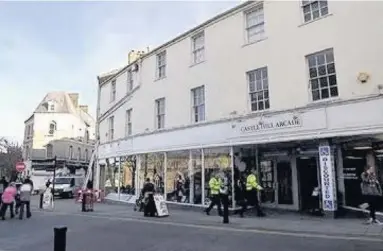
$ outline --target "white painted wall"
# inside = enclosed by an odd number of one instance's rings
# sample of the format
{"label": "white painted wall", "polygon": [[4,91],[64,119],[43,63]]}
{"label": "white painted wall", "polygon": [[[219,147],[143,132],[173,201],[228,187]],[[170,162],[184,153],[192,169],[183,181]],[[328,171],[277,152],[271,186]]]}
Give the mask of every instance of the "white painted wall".
{"label": "white painted wall", "polygon": [[[50,142],[53,148],[53,156],[57,156],[59,158],[71,159],[70,158],[70,156],[69,149],[71,145],[73,148],[73,153],[72,158],[73,160],[88,161],[90,160],[94,146],[90,144],[85,144],[85,143],[74,140],[69,140],[65,139],[63,140],[57,140]],[[87,159],[85,158],[86,148],[88,151],[88,157]],[[78,149],[80,149],[81,153],[80,157]]]}
{"label": "white painted wall", "polygon": [[[245,45],[244,15],[242,11],[205,28],[205,62],[191,67],[191,41],[189,37],[167,47],[167,77],[161,80],[155,81],[156,55],[144,58],[140,70],[142,85],[134,94],[132,99],[114,112],[115,120],[115,139],[125,137],[125,109],[133,107],[133,134],[142,133],[147,128],[154,131],[154,99],[166,97],[166,129],[191,124],[191,98],[190,89],[205,84],[206,116],[207,120],[212,121],[228,117],[232,111],[247,115],[250,111],[248,100],[248,87],[246,79],[246,72],[264,66],[268,68],[271,111],[288,109],[305,106],[311,104],[311,95],[308,88],[308,74],[305,55],[333,47],[335,59],[340,99],[349,99],[378,93],[377,84],[383,84],[383,72],[380,68],[383,63],[383,28],[383,20],[381,16],[383,5],[380,1],[328,1],[330,14],[326,17],[304,25],[300,1],[271,1],[264,4],[266,40],[249,45]],[[110,108],[110,83],[101,88],[100,108],[102,114]],[[126,77],[125,73],[117,77],[117,101],[126,95]],[[100,139],[102,144],[107,141],[106,135],[108,128],[107,120],[100,122]],[[359,72],[367,72],[372,77],[368,83],[360,84],[356,79]]]}

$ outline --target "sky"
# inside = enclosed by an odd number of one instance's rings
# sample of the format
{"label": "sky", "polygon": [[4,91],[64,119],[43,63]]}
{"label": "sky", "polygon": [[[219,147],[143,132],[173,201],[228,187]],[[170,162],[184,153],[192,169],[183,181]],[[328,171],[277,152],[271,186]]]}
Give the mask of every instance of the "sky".
{"label": "sky", "polygon": [[6,137],[15,141],[22,142],[24,133],[24,121],[32,114],[34,110],[48,92],[55,91],[77,92],[81,95],[79,103],[89,105],[90,114],[95,116],[97,97],[97,75],[127,64],[128,52],[133,49],[154,48],[214,16],[240,3],[238,0],[218,1],[141,1],[69,2],[23,2],[13,1],[0,3],[0,113],[1,117],[0,128],[0,137]]}

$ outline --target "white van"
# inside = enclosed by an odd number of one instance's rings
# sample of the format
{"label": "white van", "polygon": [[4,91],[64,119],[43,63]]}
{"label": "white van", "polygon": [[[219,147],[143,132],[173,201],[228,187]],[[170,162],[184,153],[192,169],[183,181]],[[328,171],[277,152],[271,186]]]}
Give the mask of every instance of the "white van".
{"label": "white van", "polygon": [[[54,181],[55,184],[53,192],[54,196],[58,196],[64,198],[73,198],[74,195],[77,190],[82,188],[82,186],[84,181],[84,177],[72,176],[67,176],[63,177],[56,177]],[[52,183],[49,187],[53,189],[53,184]]]}

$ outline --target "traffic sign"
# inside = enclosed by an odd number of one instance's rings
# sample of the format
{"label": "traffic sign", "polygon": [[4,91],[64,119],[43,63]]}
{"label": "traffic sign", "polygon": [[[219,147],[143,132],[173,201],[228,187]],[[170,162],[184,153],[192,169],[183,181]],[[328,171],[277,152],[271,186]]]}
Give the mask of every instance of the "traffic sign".
{"label": "traffic sign", "polygon": [[19,172],[23,172],[25,170],[25,166],[24,162],[17,162],[16,165],[16,170]]}

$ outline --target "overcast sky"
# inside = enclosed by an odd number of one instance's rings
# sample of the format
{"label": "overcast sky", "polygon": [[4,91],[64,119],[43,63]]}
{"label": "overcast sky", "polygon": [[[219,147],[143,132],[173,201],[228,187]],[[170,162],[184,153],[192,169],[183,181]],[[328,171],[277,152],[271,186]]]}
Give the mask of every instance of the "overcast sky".
{"label": "overcast sky", "polygon": [[1,117],[0,128],[0,136],[6,136],[21,142],[23,138],[24,120],[28,118],[47,92],[56,91],[80,92],[80,104],[88,104],[92,115],[95,115],[97,90],[96,76],[101,73],[123,65],[127,63],[127,55],[130,49],[142,49],[148,46],[152,48],[165,42],[215,15],[240,3],[240,1],[228,1],[140,1],[118,2],[0,2],[0,113]]}

